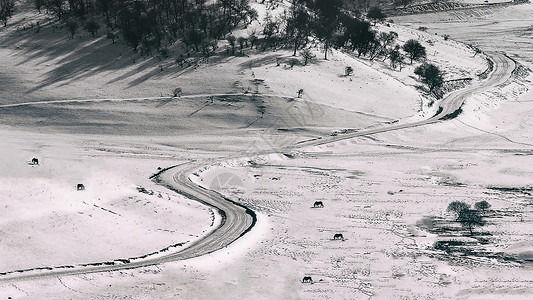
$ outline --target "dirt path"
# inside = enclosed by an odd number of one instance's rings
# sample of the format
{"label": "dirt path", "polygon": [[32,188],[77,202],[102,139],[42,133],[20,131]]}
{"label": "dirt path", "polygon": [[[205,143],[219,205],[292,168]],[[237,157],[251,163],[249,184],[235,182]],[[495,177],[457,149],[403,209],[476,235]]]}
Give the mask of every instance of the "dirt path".
{"label": "dirt path", "polygon": [[[158,175],[156,180],[163,185],[176,192],[215,208],[222,216],[222,221],[219,227],[202,239],[179,251],[161,256],[136,260],[119,260],[111,262],[90,264],[81,266],[70,266],[50,267],[21,270],[0,273],[0,282],[15,281],[53,277],[105,272],[151,266],[167,262],[187,259],[211,253],[227,246],[252,229],[256,221],[255,214],[245,207],[229,200],[214,191],[206,189],[190,181],[189,176],[192,172],[209,162],[200,161],[170,168]],[[319,139],[302,142],[297,145],[279,149],[275,152],[297,149],[309,146],[320,145],[352,138],[435,123],[447,118],[457,112],[468,97],[474,93],[483,91],[503,83],[508,80],[514,68],[514,62],[501,53],[487,53],[494,62],[494,70],[489,78],[483,82],[452,93],[442,100],[439,106],[439,113],[432,117],[422,121],[381,127]],[[107,100],[96,99],[92,100],[70,100],[56,101],[52,103],[100,101],[126,101],[119,99]],[[40,102],[15,104],[16,106],[40,104]],[[259,153],[254,153],[257,155],[273,153],[273,149]],[[217,95],[198,95],[188,97],[204,97]],[[209,164],[215,163],[211,160]]]}

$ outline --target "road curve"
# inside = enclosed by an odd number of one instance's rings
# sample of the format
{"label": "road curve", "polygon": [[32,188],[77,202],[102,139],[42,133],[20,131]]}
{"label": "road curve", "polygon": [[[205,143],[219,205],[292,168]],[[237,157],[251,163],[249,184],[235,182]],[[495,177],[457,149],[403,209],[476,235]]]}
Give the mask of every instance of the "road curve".
{"label": "road curve", "polygon": [[99,263],[95,266],[88,265],[84,266],[79,265],[71,267],[53,267],[39,268],[8,272],[4,275],[0,274],[0,282],[15,281],[85,274],[123,270],[156,265],[167,262],[183,260],[208,254],[226,247],[250,230],[256,224],[256,216],[254,212],[241,205],[226,198],[214,191],[205,189],[195,184],[189,180],[189,174],[205,164],[199,163],[189,163],[170,168],[154,177],[157,182],[172,190],[189,198],[203,203],[216,209],[222,217],[221,224],[209,234],[202,239],[192,243],[180,251],[157,257],[135,260],[125,263],[118,263],[111,265],[105,265],[105,263]]}
{"label": "road curve", "polygon": [[446,96],[440,103],[436,114],[430,118],[420,121],[373,128],[327,138],[302,142],[298,148],[307,146],[320,145],[342,140],[363,136],[420,126],[435,123],[451,117],[459,111],[468,97],[475,93],[481,92],[504,83],[509,79],[515,67],[514,61],[509,58],[504,54],[495,52],[486,52],[494,64],[494,69],[490,76],[484,81],[453,92]]}
{"label": "road curve", "polygon": [[[208,190],[191,182],[188,175],[205,164],[213,164],[209,162],[195,162],[170,168],[162,172],[155,177],[157,182],[191,199],[199,201],[215,208],[222,217],[222,222],[216,229],[202,239],[191,244],[179,251],[162,256],[137,260],[121,264],[75,267],[74,268],[56,267],[34,269],[0,273],[0,282],[26,280],[52,277],[105,272],[152,266],[167,262],[187,259],[204,255],[221,249],[232,243],[252,228],[257,220],[254,213],[245,207],[226,198],[214,191]],[[474,93],[483,91],[503,83],[508,80],[515,66],[513,61],[501,53],[488,53],[494,64],[494,69],[489,78],[483,82],[451,93],[441,101],[437,114],[429,119],[410,123],[398,124],[363,130],[356,132],[302,142],[295,146],[287,147],[278,151],[292,150],[309,146],[325,144],[356,137],[425,125],[437,122],[455,113],[463,104],[467,97]],[[271,150],[258,153],[258,155],[271,153],[275,152]]]}

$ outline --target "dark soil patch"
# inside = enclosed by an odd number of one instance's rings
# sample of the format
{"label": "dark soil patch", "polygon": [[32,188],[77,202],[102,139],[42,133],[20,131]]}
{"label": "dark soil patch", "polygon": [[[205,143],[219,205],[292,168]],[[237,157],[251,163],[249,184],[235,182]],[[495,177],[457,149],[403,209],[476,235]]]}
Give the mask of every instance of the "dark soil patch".
{"label": "dark soil patch", "polygon": [[533,195],[533,187],[525,186],[527,187],[505,187],[489,186],[488,189],[502,192],[511,193],[518,193],[526,195],[531,196]]}
{"label": "dark soil patch", "polygon": [[474,232],[474,235],[469,235],[461,226],[459,222],[435,216],[426,216],[415,224],[421,229],[439,236],[439,240],[433,244],[432,249],[441,253],[434,256],[442,260],[448,260],[460,264],[469,264],[463,260],[475,261],[476,258],[488,258],[495,259],[501,263],[508,263],[512,262],[525,263],[526,261],[518,259],[502,252],[495,252],[487,250],[484,246],[493,243],[492,233],[488,232]]}
{"label": "dark soil patch", "polygon": [[456,118],[462,111],[462,108],[458,108],[458,109],[451,113],[444,116],[445,117],[440,118],[440,120],[448,120]]}

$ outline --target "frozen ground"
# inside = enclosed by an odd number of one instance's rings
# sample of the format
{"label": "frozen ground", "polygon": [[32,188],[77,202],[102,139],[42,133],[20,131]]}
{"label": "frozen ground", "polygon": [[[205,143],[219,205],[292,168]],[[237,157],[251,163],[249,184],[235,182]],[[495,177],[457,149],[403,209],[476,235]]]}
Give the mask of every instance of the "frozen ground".
{"label": "frozen ground", "polygon": [[[49,52],[38,41],[22,38],[1,49],[0,61],[10,67],[0,70],[2,104],[54,99],[153,97],[182,85],[186,94],[255,91],[278,94],[295,94],[295,87],[303,86],[305,102],[278,97],[212,99],[208,97],[142,101],[54,104],[1,108],[1,170],[2,213],[0,271],[51,264],[73,264],[130,257],[201,237],[212,228],[213,215],[208,208],[157,186],[147,178],[159,168],[192,160],[217,159],[240,153],[250,159],[230,161],[203,169],[194,180],[254,209],[260,214],[256,228],[228,248],[196,259],[125,271],[2,283],[0,297],[18,299],[98,299],[102,298],[205,299],[238,299],[252,296],[259,299],[463,299],[532,298],[531,267],[514,262],[473,256],[450,256],[429,247],[439,238],[424,227],[426,217],[446,217],[445,208],[451,200],[488,201],[503,215],[476,232],[490,232],[489,242],[481,248],[519,258],[531,258],[531,196],[515,188],[528,188],[533,176],[530,166],[532,107],[524,93],[529,87],[528,78],[517,76],[507,84],[471,98],[457,119],[431,125],[349,140],[280,155],[253,157],[253,149],[284,147],[297,141],[347,128],[361,128],[414,115],[419,108],[413,89],[367,67],[368,62],[352,61],[364,74],[351,80],[339,77],[349,57],[340,55],[328,62],[320,61],[308,68],[278,69],[272,56],[266,65],[248,68],[258,57],[224,59],[215,64],[175,75],[154,73],[159,67],[151,62],[118,70],[90,70],[93,62]],[[496,45],[527,65],[529,58],[526,47],[513,51],[511,39],[501,42],[498,37],[513,31],[514,23],[504,23],[501,27],[479,26],[489,38],[484,47]],[[525,4],[493,13],[523,18],[530,6]],[[351,88],[365,85],[369,77],[373,86],[356,95],[365,101],[351,102]],[[462,20],[456,37],[468,41],[480,32],[469,34]],[[454,52],[459,65],[468,60],[472,54],[460,47]],[[328,68],[323,73],[327,81],[296,81]],[[482,59],[466,68],[470,75],[485,67]],[[434,20],[418,19],[412,27],[429,26]],[[40,166],[31,166],[26,162],[34,156],[41,158]],[[73,191],[76,183],[84,182],[88,189],[83,192]],[[315,284],[301,284],[302,276],[312,276]],[[137,185],[156,192],[152,195],[137,192]],[[324,208],[311,208],[316,200],[324,202]],[[335,233],[342,233],[346,240],[332,240]],[[265,83],[254,84],[252,72]],[[198,84],[209,75],[211,85]],[[330,85],[338,88],[317,89],[313,86]],[[405,98],[391,102],[391,93]]]}

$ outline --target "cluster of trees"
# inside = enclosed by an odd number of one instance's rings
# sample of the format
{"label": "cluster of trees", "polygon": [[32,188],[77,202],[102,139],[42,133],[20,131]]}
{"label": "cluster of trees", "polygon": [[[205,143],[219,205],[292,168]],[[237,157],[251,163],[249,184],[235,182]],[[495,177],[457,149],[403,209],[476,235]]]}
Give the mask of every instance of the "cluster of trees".
{"label": "cluster of trees", "polygon": [[[143,51],[160,50],[180,39],[197,50],[204,48],[208,49],[212,46],[208,41],[218,40],[222,38],[240,24],[248,24],[253,20],[257,19],[257,12],[250,7],[249,0],[223,0],[219,1],[199,0],[34,0],[35,7],[39,10],[56,16],[59,20],[65,21],[72,37],[81,25],[94,36],[103,25],[111,32],[117,29],[126,42],[136,51],[139,47]],[[117,36],[109,36],[114,40]]]}
{"label": "cluster of trees", "polygon": [[2,22],[6,27],[7,25],[8,19],[12,17],[15,11],[15,0],[0,0],[0,22]]}
{"label": "cluster of trees", "polygon": [[[230,34],[239,25],[245,27],[258,18],[258,13],[250,7],[249,0],[221,0],[217,1],[203,0],[32,0],[37,10],[53,15],[65,23],[71,39],[81,27],[95,37],[103,26],[107,29],[107,36],[114,43],[119,36],[136,52],[140,49],[142,55],[156,49],[164,56],[168,55],[168,46],[179,40],[183,41],[187,48],[193,51],[209,55],[217,49],[217,40],[226,39],[228,43],[228,53],[235,54],[237,48],[241,54],[246,47],[264,50],[282,48],[290,48],[295,57],[299,50],[306,63],[315,56],[308,50],[308,44],[312,37],[321,42],[324,48],[324,59],[328,59],[328,53],[333,49],[356,52],[358,57],[364,56],[372,60],[378,59],[389,60],[391,68],[401,70],[407,61],[412,63],[426,58],[426,49],[416,40],[410,40],[401,46],[397,42],[398,35],[395,31],[379,32],[373,28],[373,24],[384,20],[387,16],[377,7],[370,7],[365,14],[352,10],[346,10],[346,0],[291,0],[288,8],[281,16],[275,17],[268,13],[261,22],[263,26],[262,32],[253,32],[247,37],[236,37]],[[435,65],[424,64],[416,68],[415,72],[428,87],[430,92],[438,90],[443,84],[443,74]],[[0,0],[0,19],[5,25],[14,12],[15,0]],[[282,0],[255,0],[272,8],[279,6]]]}
{"label": "cluster of trees", "polygon": [[403,45],[397,44],[398,35],[395,31],[385,32],[380,32],[374,29],[373,24],[386,18],[385,14],[377,7],[372,7],[364,14],[343,9],[343,0],[292,0],[289,8],[284,14],[275,18],[268,13],[263,21],[264,28],[260,39],[255,31],[247,39],[251,47],[262,49],[290,48],[295,56],[299,50],[306,48],[312,36],[321,42],[324,47],[324,59],[328,59],[328,53],[333,49],[341,49],[345,51],[356,52],[358,57],[364,56],[371,60],[380,59],[384,61],[389,60],[392,69],[402,68],[408,58],[411,64],[415,61],[423,60],[426,56],[426,49],[417,40],[409,40]]}
{"label": "cluster of trees", "polygon": [[[295,55],[309,44],[310,37],[314,37],[324,45],[324,59],[328,59],[328,52],[333,48],[356,52],[358,56],[366,56],[373,60],[379,58],[390,61],[390,66],[394,69],[403,67],[405,58],[409,58],[411,62],[425,58],[425,48],[413,39],[402,46],[395,44],[398,36],[395,32],[379,32],[373,29],[372,23],[385,20],[385,15],[378,7],[371,7],[366,14],[344,9],[346,3],[342,0],[290,0],[289,8],[278,18],[269,14],[262,20],[263,32],[253,32],[247,37],[236,38],[228,34],[239,25],[246,26],[258,18],[258,13],[250,7],[249,0],[221,0],[217,1],[201,0],[33,0],[35,6],[39,11],[54,15],[60,20],[65,22],[72,39],[81,27],[96,37],[102,27],[107,27],[108,37],[114,42],[120,35],[136,52],[140,47],[141,53],[149,53],[154,49],[165,52],[166,47],[181,39],[192,51],[201,52],[208,55],[217,49],[217,40],[227,39],[232,54],[239,47],[241,54],[246,47],[263,49],[290,48]],[[0,21],[7,22],[7,18],[13,14],[15,0],[0,0]],[[256,0],[275,9],[282,0]],[[305,59],[310,60],[308,54]]]}
{"label": "cluster of trees", "polygon": [[[374,58],[383,53],[383,47],[389,47],[391,42],[398,36],[382,36],[380,41],[377,31],[373,30],[370,21],[384,20],[385,16],[378,8],[371,8],[365,17],[358,13],[348,12],[342,8],[343,0],[292,0],[289,9],[279,17],[275,18],[268,14],[264,20],[263,39],[259,41],[263,49],[284,47],[292,49],[295,56],[299,49],[305,49],[312,35],[324,45],[324,59],[327,59],[328,52],[333,48],[343,48],[358,52],[359,56],[370,54]],[[254,32],[248,39],[257,39]]]}
{"label": "cluster of trees", "polygon": [[449,204],[446,211],[456,214],[456,221],[460,222],[464,229],[468,229],[471,235],[473,235],[473,227],[485,226],[485,222],[482,217],[487,213],[491,206],[487,201],[483,200],[475,203],[473,210],[467,203],[460,201],[454,201]]}

